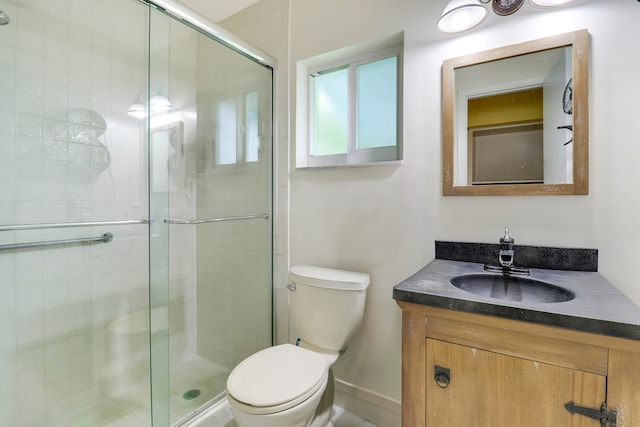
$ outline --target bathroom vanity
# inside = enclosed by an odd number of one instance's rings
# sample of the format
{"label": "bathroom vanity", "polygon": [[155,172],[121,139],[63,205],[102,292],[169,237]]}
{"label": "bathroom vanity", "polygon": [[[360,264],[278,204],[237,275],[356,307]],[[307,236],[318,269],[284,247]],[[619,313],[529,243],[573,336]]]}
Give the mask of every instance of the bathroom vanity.
{"label": "bathroom vanity", "polygon": [[451,278],[477,276],[496,277],[494,273],[484,272],[483,265],[497,259],[498,245],[436,242],[436,259],[412,276],[394,287],[393,295],[403,312],[402,341],[402,427],[429,426],[492,426],[569,426],[592,427],[603,426],[634,427],[640,425],[640,308],[597,273],[597,250],[516,247],[516,255],[529,269],[528,279],[551,284],[566,293],[561,302],[540,302],[522,292],[522,297],[506,293],[479,295],[452,285]]}

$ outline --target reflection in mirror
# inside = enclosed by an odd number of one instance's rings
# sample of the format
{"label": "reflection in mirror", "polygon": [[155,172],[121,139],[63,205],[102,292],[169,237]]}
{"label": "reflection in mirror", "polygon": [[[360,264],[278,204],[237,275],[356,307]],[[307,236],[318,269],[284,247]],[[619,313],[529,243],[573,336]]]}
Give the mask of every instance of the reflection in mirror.
{"label": "reflection in mirror", "polygon": [[443,195],[507,195],[588,194],[588,176],[587,31],[575,32],[448,60],[443,64]]}

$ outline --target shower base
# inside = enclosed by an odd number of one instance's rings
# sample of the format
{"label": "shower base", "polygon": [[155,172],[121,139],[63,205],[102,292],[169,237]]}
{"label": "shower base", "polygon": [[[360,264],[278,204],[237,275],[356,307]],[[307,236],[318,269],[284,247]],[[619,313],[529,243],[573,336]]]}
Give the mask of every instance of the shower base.
{"label": "shower base", "polygon": [[[151,408],[149,398],[149,384],[140,384],[110,396],[93,405],[80,408],[69,412],[63,417],[47,421],[46,427],[142,427],[151,426]],[[199,357],[182,362],[178,367],[173,368],[171,375],[170,407],[171,425],[180,425],[179,421],[189,416],[198,410],[203,404],[223,396],[229,370]],[[184,393],[197,389],[201,393],[195,397],[193,392],[185,398]],[[198,425],[189,423],[188,425]]]}
{"label": "shower base", "polygon": [[[192,420],[193,421],[180,427],[238,427],[233,418],[227,399],[225,398]],[[331,420],[334,427],[377,427],[376,425],[355,415],[339,406],[334,405]]]}

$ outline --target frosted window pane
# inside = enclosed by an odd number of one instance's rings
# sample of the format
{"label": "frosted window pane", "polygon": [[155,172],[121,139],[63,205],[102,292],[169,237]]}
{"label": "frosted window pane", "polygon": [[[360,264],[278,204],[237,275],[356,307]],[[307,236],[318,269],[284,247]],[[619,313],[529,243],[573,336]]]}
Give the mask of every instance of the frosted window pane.
{"label": "frosted window pane", "polygon": [[216,134],[216,163],[220,165],[227,164],[236,164],[236,134],[237,124],[236,103],[235,99],[228,99],[219,102],[218,107]]}
{"label": "frosted window pane", "polygon": [[245,120],[246,124],[245,138],[246,162],[253,162],[258,161],[259,139],[258,103],[258,92],[253,92],[246,95],[245,106],[246,111],[245,112],[246,116]]}
{"label": "frosted window pane", "polygon": [[358,88],[357,93],[357,148],[367,148],[395,146],[397,137],[397,58],[393,57],[363,65],[357,67]]}
{"label": "frosted window pane", "polygon": [[347,153],[348,129],[348,69],[343,69],[314,77],[315,92],[314,119],[315,125],[313,155],[327,155]]}

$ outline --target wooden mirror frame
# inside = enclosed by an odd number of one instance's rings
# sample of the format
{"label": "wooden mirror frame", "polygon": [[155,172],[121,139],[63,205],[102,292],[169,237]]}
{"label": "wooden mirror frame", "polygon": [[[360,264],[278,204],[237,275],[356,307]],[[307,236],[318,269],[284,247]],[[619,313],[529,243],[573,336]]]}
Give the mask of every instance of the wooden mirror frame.
{"label": "wooden mirror frame", "polygon": [[[443,124],[443,196],[505,196],[548,195],[588,195],[588,156],[589,152],[588,87],[589,39],[587,29],[577,31],[476,53],[460,57],[445,60],[443,64]],[[455,69],[459,68],[561,47],[572,46],[573,102],[573,183],[545,184],[511,184],[464,186],[454,185],[454,147],[456,143],[455,128]]]}

